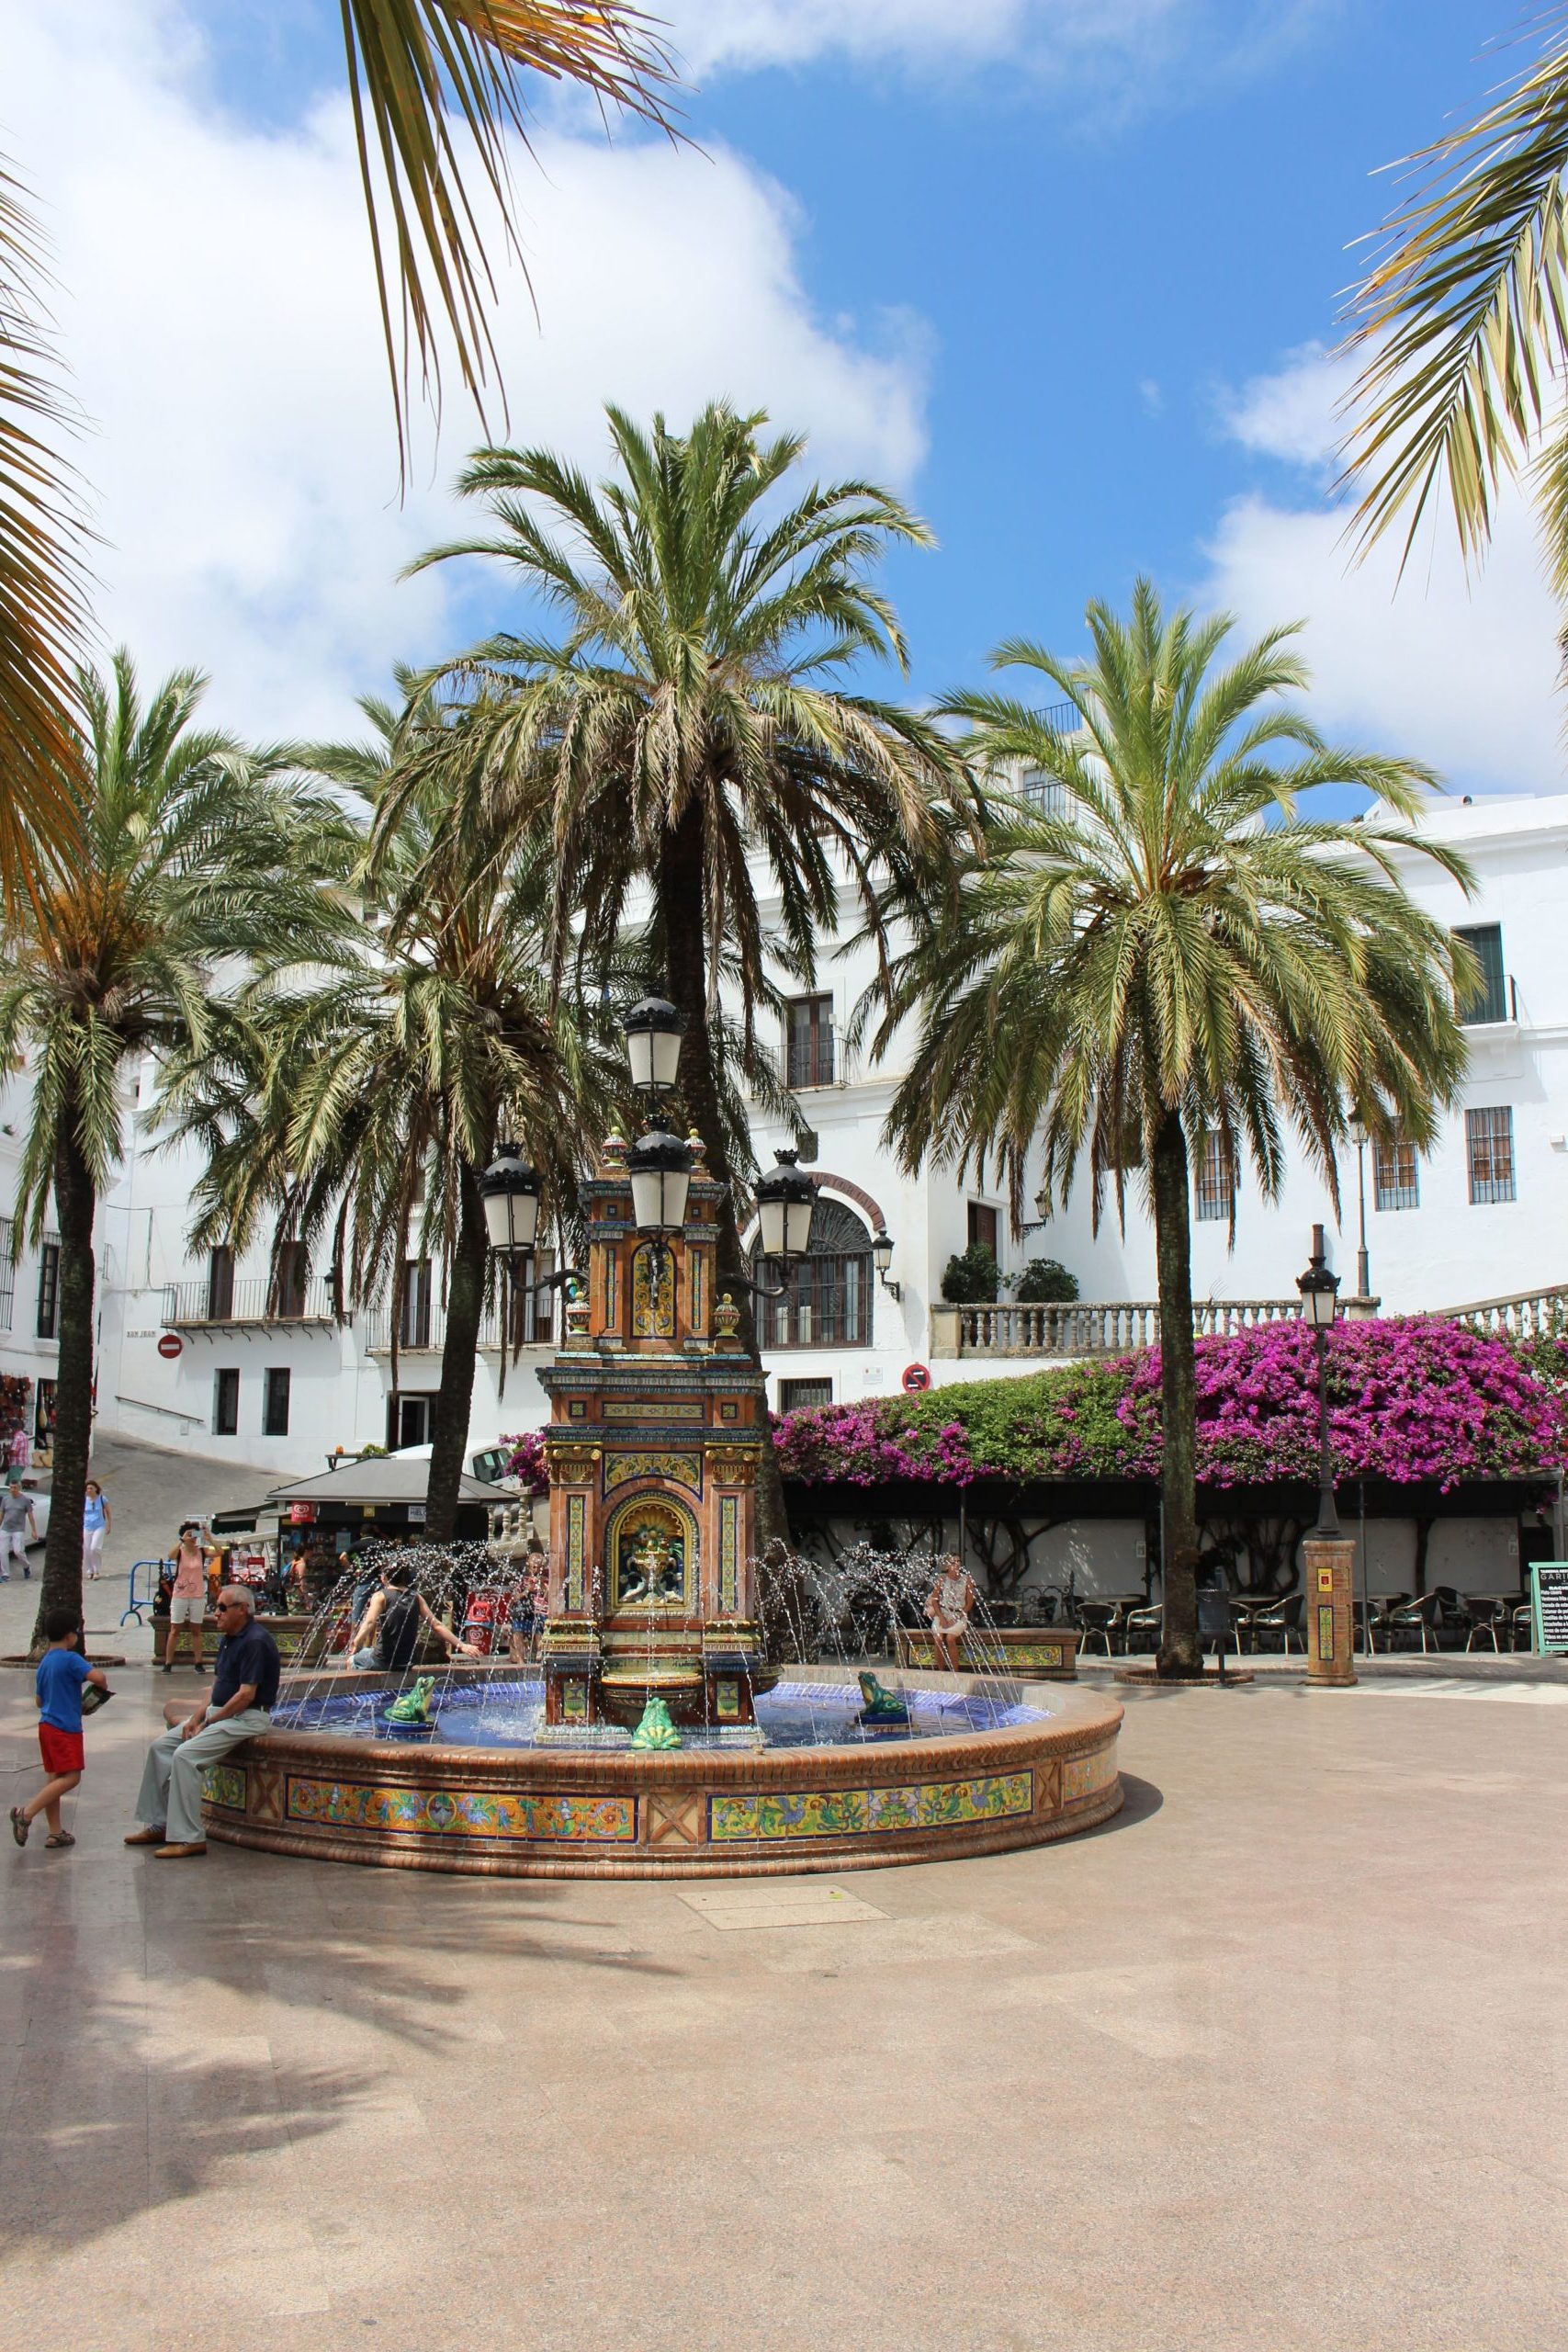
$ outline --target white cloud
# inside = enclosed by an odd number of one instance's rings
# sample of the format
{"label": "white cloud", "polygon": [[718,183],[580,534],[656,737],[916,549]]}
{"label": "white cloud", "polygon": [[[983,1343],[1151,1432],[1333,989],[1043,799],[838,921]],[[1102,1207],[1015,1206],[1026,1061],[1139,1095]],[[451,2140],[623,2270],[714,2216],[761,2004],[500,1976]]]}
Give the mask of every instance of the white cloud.
{"label": "white cloud", "polygon": [[1510,488],[1501,499],[1493,545],[1483,567],[1467,578],[1450,529],[1428,532],[1399,581],[1397,544],[1391,540],[1357,567],[1345,540],[1345,510],[1329,500],[1340,426],[1335,413],[1350,374],[1343,361],[1314,346],[1297,354],[1275,375],[1258,379],[1225,406],[1227,430],[1247,449],[1301,469],[1303,497],[1288,503],[1255,492],[1230,503],[1205,553],[1212,568],[1201,599],[1234,609],[1250,633],[1290,618],[1305,618],[1304,651],[1313,672],[1312,712],[1328,733],[1430,761],[1451,784],[1472,790],[1562,791],[1563,703],[1557,691],[1559,617],[1543,582],[1534,523],[1523,496]]}
{"label": "white cloud", "polygon": [[[443,486],[479,431],[453,384],[438,462],[425,433],[419,480],[400,508],[388,388],[346,109],[334,103],[277,136],[225,117],[209,99],[199,42],[178,0],[89,0],[67,12],[0,0],[6,85],[1,138],[39,195],[55,247],[62,341],[94,430],[81,456],[99,495],[103,633],[130,642],[146,675],[191,660],[214,673],[211,716],[257,733],[320,730],[346,723],[350,694],[381,684],[393,657],[427,655],[461,640],[470,624],[456,573],[396,584],[400,565],[458,525]],[[723,393],[811,432],[813,462],[908,481],[924,452],[919,331],[898,318],[827,325],[814,318],[794,265],[795,213],[788,195],[732,153],[681,153],[652,141],[615,147],[555,129],[537,141],[538,171],[522,158],[516,175],[539,322],[515,270],[496,331],[510,401],[510,437],[557,445],[592,468],[604,462],[603,400],[682,418]]]}

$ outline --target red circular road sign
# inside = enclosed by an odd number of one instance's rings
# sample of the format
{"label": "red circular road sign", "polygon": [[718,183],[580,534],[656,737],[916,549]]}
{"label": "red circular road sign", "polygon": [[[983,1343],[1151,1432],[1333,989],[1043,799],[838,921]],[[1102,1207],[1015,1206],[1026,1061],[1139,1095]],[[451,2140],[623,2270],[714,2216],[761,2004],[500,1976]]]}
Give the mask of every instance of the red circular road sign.
{"label": "red circular road sign", "polygon": [[931,1375],[928,1366],[920,1363],[914,1363],[907,1367],[902,1375],[902,1387],[908,1393],[924,1392],[931,1387]]}
{"label": "red circular road sign", "polygon": [[182,1353],[184,1343],[182,1339],[176,1332],[165,1331],[158,1339],[157,1347],[160,1356],[171,1360],[176,1358]]}

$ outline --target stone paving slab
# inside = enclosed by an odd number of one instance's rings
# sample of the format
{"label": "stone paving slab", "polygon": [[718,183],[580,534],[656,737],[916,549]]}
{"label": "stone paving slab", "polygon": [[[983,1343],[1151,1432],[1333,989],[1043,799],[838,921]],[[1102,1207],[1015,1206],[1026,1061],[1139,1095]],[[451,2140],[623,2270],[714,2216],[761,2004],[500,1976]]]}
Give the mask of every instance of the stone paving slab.
{"label": "stone paving slab", "polygon": [[[1568,2334],[1568,1969],[1561,1792],[1568,1774],[1568,1719],[1557,1704],[1454,1704],[1482,1672],[1440,1691],[1390,1678],[1331,1698],[1279,1677],[1234,1695],[1129,1693],[1123,1815],[1090,1837],[1039,1850],[880,1872],[868,1894],[825,1878],[679,1891],[660,1884],[469,1881],[334,1867],[216,1848],[200,1862],[164,1866],[120,1846],[142,1749],[171,1682],[128,1666],[116,1703],[92,1723],[73,1852],[0,1849],[0,2343],[74,2342],[97,2352],[518,2351],[778,2352],[845,2342],[867,2352],[1540,2352]],[[34,1721],[23,1676],[0,1677],[0,1765],[29,1761]],[[720,1928],[694,1894],[755,1916]]]}

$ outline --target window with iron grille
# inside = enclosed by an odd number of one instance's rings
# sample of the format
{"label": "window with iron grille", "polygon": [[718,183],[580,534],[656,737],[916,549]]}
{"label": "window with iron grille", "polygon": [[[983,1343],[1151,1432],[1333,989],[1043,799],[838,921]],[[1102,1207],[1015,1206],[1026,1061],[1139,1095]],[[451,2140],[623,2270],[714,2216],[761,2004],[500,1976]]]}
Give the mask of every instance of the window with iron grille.
{"label": "window with iron grille", "polygon": [[1512,1202],[1517,1198],[1512,1107],[1491,1107],[1465,1112],[1470,1201],[1473,1205]]}
{"label": "window with iron grille", "polygon": [[1235,1166],[1225,1137],[1213,1130],[1204,1133],[1197,1158],[1194,1185],[1194,1217],[1199,1221],[1230,1220],[1235,1209]]}
{"label": "window with iron grille", "polygon": [[786,1414],[797,1409],[819,1408],[831,1405],[833,1398],[833,1385],[830,1379],[815,1379],[781,1380],[779,1386],[780,1411]]}
{"label": "window with iron grille", "polygon": [[1060,781],[1041,771],[1029,771],[1024,774],[1021,782],[1021,796],[1041,817],[1054,820],[1061,819],[1066,812],[1066,789]]}
{"label": "window with iron grille", "polygon": [[213,1430],[214,1434],[237,1435],[239,1427],[239,1397],[240,1374],[237,1367],[219,1368],[215,1374]]}
{"label": "window with iron grille", "polygon": [[1377,1211],[1412,1210],[1419,1206],[1418,1161],[1415,1145],[1397,1133],[1390,1138],[1373,1140],[1374,1201]]}
{"label": "window with iron grille", "polygon": [[36,1337],[53,1340],[58,1335],[60,1262],[60,1245],[57,1238],[45,1238],[40,1248],[36,1327]]}
{"label": "window with iron grille", "polygon": [[288,1432],[290,1395],[290,1370],[286,1367],[271,1367],[266,1370],[265,1377],[263,1434],[269,1436],[286,1436]]}
{"label": "window with iron grille", "polygon": [[207,1319],[210,1321],[229,1320],[233,1314],[234,1253],[231,1247],[221,1245],[210,1248],[209,1255]]}
{"label": "window with iron grille", "polygon": [[[768,1348],[864,1346],[872,1336],[873,1265],[868,1229],[851,1209],[819,1196],[816,1206],[809,1255],[787,1272],[783,1299],[759,1301],[765,1344]],[[762,1279],[770,1273],[758,1260],[757,1272]]]}
{"label": "window with iron grille", "polygon": [[14,1246],[14,1227],[12,1218],[0,1216],[0,1329],[8,1331],[12,1329],[15,1295],[16,1268],[12,1254]]}
{"label": "window with iron grille", "polygon": [[785,1007],[786,1083],[792,1088],[828,1086],[835,1081],[835,1048],[831,995],[822,994],[791,1001]]}
{"label": "window with iron grille", "polygon": [[1456,929],[1454,937],[1470,948],[1480,968],[1476,991],[1460,1001],[1455,1009],[1461,1024],[1474,1025],[1502,1023],[1509,1017],[1500,925],[1491,924]]}
{"label": "window with iron grille", "polygon": [[432,1264],[428,1259],[405,1261],[400,1327],[400,1344],[402,1348],[426,1350],[431,1345]]}

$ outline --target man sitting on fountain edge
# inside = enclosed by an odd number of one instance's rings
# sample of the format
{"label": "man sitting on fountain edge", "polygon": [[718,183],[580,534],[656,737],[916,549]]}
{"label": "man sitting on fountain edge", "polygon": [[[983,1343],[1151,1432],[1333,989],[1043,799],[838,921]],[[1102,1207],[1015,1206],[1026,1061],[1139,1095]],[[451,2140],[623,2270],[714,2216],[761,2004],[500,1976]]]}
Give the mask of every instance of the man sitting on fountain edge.
{"label": "man sitting on fountain edge", "polygon": [[156,1859],[186,1858],[206,1853],[201,1811],[204,1772],[233,1746],[268,1729],[280,1679],[279,1654],[270,1632],[254,1623],[254,1596],[244,1586],[225,1586],[215,1607],[221,1635],[210,1698],[188,1713],[184,1702],[172,1702],[164,1709],[168,1729],[149,1747],[135,1814],[141,1826],[125,1838],[126,1845],[156,1847]]}

